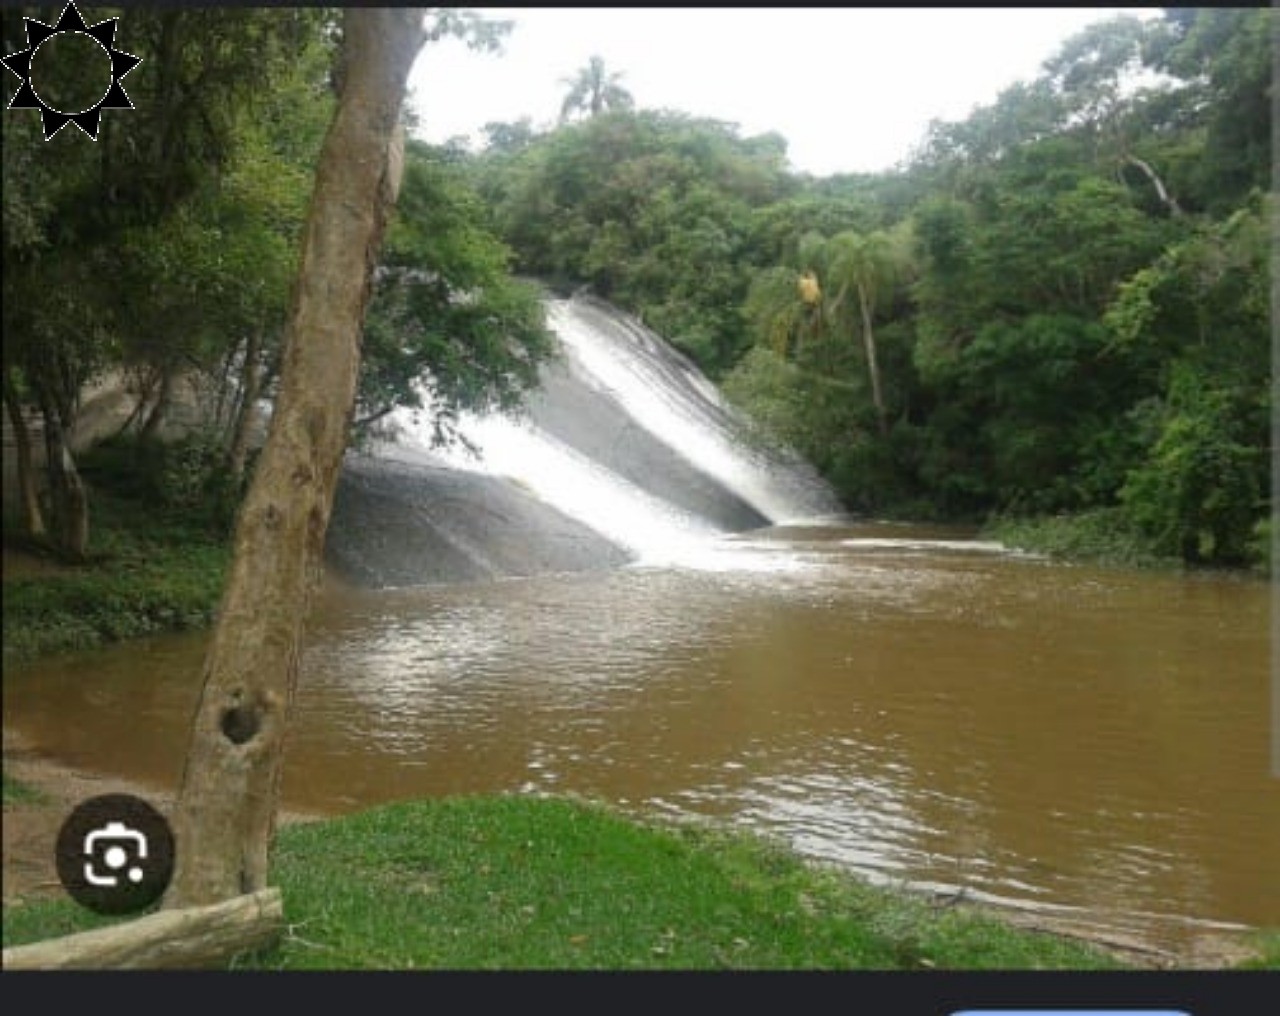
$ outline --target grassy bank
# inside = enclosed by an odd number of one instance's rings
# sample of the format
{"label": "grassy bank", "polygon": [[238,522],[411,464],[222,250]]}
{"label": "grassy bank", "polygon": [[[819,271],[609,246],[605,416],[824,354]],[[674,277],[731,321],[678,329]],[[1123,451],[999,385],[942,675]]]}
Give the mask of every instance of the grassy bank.
{"label": "grassy bank", "polygon": [[45,802],[45,797],[41,792],[25,783],[14,778],[6,772],[2,774],[2,803],[6,805],[11,804],[37,804]]}
{"label": "grassy bank", "polygon": [[141,501],[96,491],[91,502],[91,551],[88,563],[74,566],[59,564],[41,546],[17,535],[7,519],[4,536],[7,560],[12,554],[34,567],[6,567],[4,576],[3,655],[5,664],[30,659],[43,653],[83,649],[142,635],[204,627],[210,623],[218,602],[229,557],[228,543],[206,524],[192,521],[178,511],[157,509]]}
{"label": "grassy bank", "polygon": [[1080,514],[1033,518],[1004,518],[991,521],[983,528],[982,537],[996,540],[1012,548],[1043,554],[1061,560],[1127,567],[1176,570],[1184,566],[1180,559],[1156,554],[1145,539],[1127,524],[1120,512],[1113,509],[1098,509]]}
{"label": "grassy bank", "polygon": [[[700,826],[655,825],[633,821],[601,806],[563,799],[504,796],[406,802],[335,820],[290,826],[281,830],[273,877],[283,890],[289,934],[277,949],[237,961],[235,966],[258,969],[791,969],[1102,968],[1116,964],[1099,951],[1052,936],[1019,931],[960,908],[934,908],[922,899],[871,887],[833,871],[808,865],[790,852],[756,839]],[[107,923],[61,898],[5,908],[4,945],[11,945]]]}
{"label": "grassy bank", "polygon": [[[1039,553],[1065,561],[1144,569],[1179,570],[1189,567],[1181,558],[1160,553],[1154,548],[1151,539],[1135,528],[1119,508],[1102,508],[1071,515],[993,519],[983,528],[982,535],[1017,549]],[[1231,569],[1243,574],[1269,575],[1272,548],[1270,523],[1262,523],[1257,526],[1249,548],[1252,565]]]}

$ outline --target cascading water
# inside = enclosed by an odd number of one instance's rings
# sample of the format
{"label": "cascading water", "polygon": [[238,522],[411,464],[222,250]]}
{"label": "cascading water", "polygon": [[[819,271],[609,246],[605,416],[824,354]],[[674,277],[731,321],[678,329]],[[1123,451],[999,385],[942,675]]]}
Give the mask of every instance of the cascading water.
{"label": "cascading water", "polygon": [[553,301],[548,308],[548,320],[585,380],[613,394],[634,421],[757,510],[769,522],[776,524],[800,521],[841,511],[832,492],[801,459],[755,449],[743,441],[744,423],[729,410],[717,390],[690,361],[642,324],[601,302],[581,299]]}
{"label": "cascading water", "polygon": [[[523,418],[470,414],[459,425],[478,456],[459,448],[431,450],[430,425],[404,413],[396,416],[397,440],[380,448],[375,462],[349,460],[336,504],[329,553],[350,574],[352,561],[377,549],[369,541],[379,508],[368,497],[387,497],[390,465],[413,471],[415,494],[399,503],[434,533],[422,548],[425,556],[445,550],[471,562],[443,577],[428,559],[421,581],[579,569],[597,558],[602,567],[617,564],[617,551],[638,564],[698,565],[718,536],[766,526],[839,515],[840,504],[812,468],[795,456],[746,442],[743,423],[690,361],[634,319],[590,296],[546,301],[548,323],[560,342],[561,356],[542,370],[542,388],[531,396]],[[495,555],[485,549],[494,542],[547,550],[522,561],[519,554]],[[375,584],[411,584],[414,566],[396,559],[393,579],[372,577]],[[385,543],[393,554],[407,555],[405,529]],[[359,546],[351,546],[354,525]],[[559,543],[548,538],[548,524]]]}
{"label": "cascading water", "polygon": [[458,469],[475,469],[519,484],[543,501],[645,560],[674,560],[691,551],[701,540],[720,532],[709,522],[651,494],[533,424],[517,422],[503,417],[470,418],[463,422],[467,436],[480,453],[479,462],[458,448],[444,453],[440,458]]}

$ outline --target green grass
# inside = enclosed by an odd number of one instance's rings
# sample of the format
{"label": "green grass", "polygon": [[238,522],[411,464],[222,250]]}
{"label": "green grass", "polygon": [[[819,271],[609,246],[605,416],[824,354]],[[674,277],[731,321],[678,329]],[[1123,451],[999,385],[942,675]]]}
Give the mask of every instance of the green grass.
{"label": "green grass", "polygon": [[1252,941],[1257,950],[1257,956],[1240,964],[1240,969],[1253,970],[1280,970],[1280,928],[1256,932],[1252,937]]}
{"label": "green grass", "polygon": [[42,803],[47,799],[41,792],[14,778],[6,772],[1,774],[3,778],[2,789],[3,793],[2,800],[4,804]]}
{"label": "green grass", "polygon": [[[284,893],[288,933],[279,947],[232,964],[252,969],[780,969],[1107,968],[1117,964],[1101,952],[1051,936],[1019,931],[961,908],[935,909],[921,899],[868,886],[845,875],[804,863],[795,854],[759,839],[705,827],[640,823],[600,806],[572,800],[513,796],[440,799],[392,805],[341,819],[285,827],[280,836],[272,874]],[[5,946],[106,922],[61,901],[23,904],[4,913]]]}
{"label": "green grass", "polygon": [[83,908],[66,897],[5,903],[3,923],[3,947],[30,943],[96,929],[130,920],[135,916],[102,916]]}
{"label": "green grass", "polygon": [[[96,492],[91,501],[91,555],[87,564],[29,575],[6,576],[4,583],[3,662],[19,662],[45,653],[92,648],[106,643],[162,632],[207,627],[214,616],[229,558],[228,544],[205,526],[190,523],[174,512],[164,512],[136,501]],[[6,531],[8,545],[31,551],[40,549]]]}
{"label": "green grass", "polygon": [[1117,509],[1096,509],[1078,514],[1028,518],[1008,518],[992,520],[983,530],[983,537],[997,540],[1012,548],[1044,554],[1057,559],[1114,566],[1154,569],[1177,569],[1183,566],[1181,560],[1155,554],[1140,534],[1134,532]]}

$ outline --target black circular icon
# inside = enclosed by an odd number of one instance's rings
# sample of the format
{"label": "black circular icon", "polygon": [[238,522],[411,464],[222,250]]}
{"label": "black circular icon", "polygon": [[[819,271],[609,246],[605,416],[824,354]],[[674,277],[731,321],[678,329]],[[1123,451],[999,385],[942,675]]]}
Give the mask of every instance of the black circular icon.
{"label": "black circular icon", "polygon": [[[98,140],[102,109],[134,109],[120,80],[143,61],[139,58],[114,47],[114,39],[119,18],[113,17],[91,26],[84,21],[73,0],[69,0],[57,22],[53,26],[24,15],[23,20],[28,44],[26,48],[0,58],[0,63],[22,81],[8,104],[9,109],[35,108],[40,110],[45,141],[49,140],[70,121],[91,139]],[[80,80],[93,76],[84,72],[102,55],[109,59],[110,79],[94,102],[90,100],[97,89]],[[49,103],[51,94],[60,103],[85,107],[76,111],[64,110]],[[33,64],[41,66],[41,93],[32,81]],[[85,44],[96,47],[85,52]],[[100,83],[106,75],[99,75]],[[69,71],[78,71],[63,77]]]}
{"label": "black circular icon", "polygon": [[158,900],[168,886],[174,870],[174,837],[164,817],[145,800],[129,794],[108,794],[91,798],[78,805],[63,823],[56,842],[56,865],[60,880],[71,897],[84,906],[100,914],[118,915],[139,912]]}

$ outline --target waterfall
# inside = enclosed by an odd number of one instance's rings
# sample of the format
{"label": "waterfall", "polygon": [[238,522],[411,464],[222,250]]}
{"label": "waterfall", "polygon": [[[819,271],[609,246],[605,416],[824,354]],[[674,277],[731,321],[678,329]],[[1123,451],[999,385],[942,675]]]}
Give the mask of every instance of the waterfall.
{"label": "waterfall", "polygon": [[[494,538],[513,539],[501,526],[512,526],[529,546],[548,543],[541,528],[551,511],[559,518],[557,533],[563,546],[571,528],[616,549],[638,563],[678,565],[691,563],[719,536],[765,526],[831,517],[842,512],[837,499],[812,468],[795,455],[745,439],[745,424],[692,362],[637,320],[592,297],[546,300],[547,322],[559,342],[560,355],[541,369],[541,388],[529,397],[526,411],[518,420],[499,414],[464,414],[458,426],[478,456],[460,448],[431,450],[431,425],[408,412],[392,414],[398,438],[378,450],[378,462],[414,470],[419,499],[400,506],[436,530],[432,547],[466,548],[479,576],[578,567],[585,552],[578,543],[573,565],[563,564],[552,549],[527,568],[494,565],[492,555],[476,550]],[[355,521],[342,517],[363,477],[362,497],[372,496],[371,464],[348,461],[334,513],[339,530]],[[451,473],[449,498],[432,497],[424,476],[442,481]],[[477,502],[468,510],[456,481],[469,476]],[[358,526],[376,525],[376,506],[367,503]],[[364,532],[359,553],[369,553],[371,536]],[[540,517],[535,525],[527,517],[534,501]],[[357,551],[350,546],[345,558],[349,564]]]}
{"label": "waterfall", "polygon": [[769,454],[744,442],[745,423],[728,408],[719,392],[693,363],[642,324],[598,301],[553,301],[548,308],[548,320],[583,377],[614,395],[635,421],[704,473],[717,480],[775,524],[801,521],[841,511],[837,499],[806,462],[777,450]]}
{"label": "waterfall", "polygon": [[706,520],[653,495],[530,422],[518,422],[502,416],[477,417],[471,414],[461,422],[468,439],[481,454],[478,461],[459,448],[439,453],[440,460],[459,470],[474,470],[515,483],[534,494],[540,500],[594,530],[643,560],[676,560],[700,541],[720,531]]}

